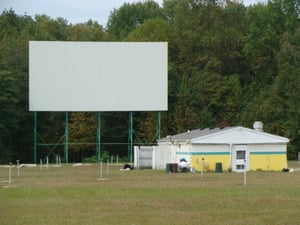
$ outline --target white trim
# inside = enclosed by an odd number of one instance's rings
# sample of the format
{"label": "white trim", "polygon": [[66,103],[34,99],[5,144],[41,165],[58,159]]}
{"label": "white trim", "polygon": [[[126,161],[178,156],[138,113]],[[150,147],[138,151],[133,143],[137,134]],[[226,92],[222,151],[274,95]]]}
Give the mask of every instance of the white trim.
{"label": "white trim", "polygon": [[257,144],[284,143],[288,143],[289,139],[279,136],[247,128],[241,127],[236,127],[231,129],[220,131],[216,133],[210,134],[204,136],[193,138],[191,141],[192,144]]}
{"label": "white trim", "polygon": [[[247,145],[234,145],[233,148],[232,166],[232,171],[237,172],[244,172],[245,170],[248,171],[250,170],[250,157],[249,146]],[[242,159],[237,159],[236,156],[237,151],[245,151],[245,161]],[[239,169],[238,170],[237,165],[244,165],[244,168]]]}

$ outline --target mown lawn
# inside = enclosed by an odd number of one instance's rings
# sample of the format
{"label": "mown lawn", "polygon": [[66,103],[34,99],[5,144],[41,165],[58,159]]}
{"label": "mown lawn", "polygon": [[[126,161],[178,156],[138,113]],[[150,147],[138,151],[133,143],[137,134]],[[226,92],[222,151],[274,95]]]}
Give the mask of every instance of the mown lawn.
{"label": "mown lawn", "polygon": [[[247,172],[247,186],[244,186],[242,173],[205,173],[202,180],[199,173],[177,173],[169,174],[164,171],[141,170],[125,171],[119,171],[122,166],[110,165],[108,180],[99,180],[99,164],[80,166],[64,165],[60,167],[42,168],[21,168],[19,178],[16,167],[12,169],[13,187],[6,188],[9,168],[0,167],[0,225],[7,225],[19,224],[26,225],[78,225],[83,224],[87,225],[106,224],[139,225],[150,225],[170,224],[191,225],[195,224],[216,225],[224,224],[233,225],[269,225],[300,224],[300,170],[292,173],[274,172]],[[103,178],[106,178],[106,167],[104,163],[103,170]],[[293,166],[300,166],[295,161]]]}

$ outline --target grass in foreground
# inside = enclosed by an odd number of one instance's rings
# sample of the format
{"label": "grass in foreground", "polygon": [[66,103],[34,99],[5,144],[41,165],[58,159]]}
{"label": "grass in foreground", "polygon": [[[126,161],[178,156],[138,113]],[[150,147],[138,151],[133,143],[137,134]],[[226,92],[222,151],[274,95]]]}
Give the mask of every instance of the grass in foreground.
{"label": "grass in foreground", "polygon": [[[17,187],[3,188],[8,183],[3,181],[8,179],[8,168],[0,168],[0,225],[22,224],[39,225],[62,225],[83,224],[88,225],[101,224],[144,225],[171,224],[169,225],[196,224],[217,225],[224,224],[233,225],[300,224],[299,216],[300,196],[300,172],[289,173],[273,172],[253,172],[247,173],[247,186],[243,186],[243,173],[205,173],[202,180],[199,173],[184,173],[168,174],[163,171],[142,170],[120,171],[121,166],[110,166],[108,180],[99,181],[99,165],[95,164],[90,166],[74,167],[70,165],[64,165],[59,168],[52,167],[47,170],[38,168],[21,168],[19,177],[17,177],[17,170],[13,167],[13,184]],[[106,178],[106,172],[104,168],[103,177]]]}

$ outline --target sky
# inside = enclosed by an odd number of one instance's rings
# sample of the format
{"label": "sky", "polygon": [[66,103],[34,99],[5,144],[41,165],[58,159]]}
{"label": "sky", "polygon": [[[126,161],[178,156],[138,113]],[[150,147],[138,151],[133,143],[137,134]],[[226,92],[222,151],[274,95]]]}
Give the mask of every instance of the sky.
{"label": "sky", "polygon": [[[90,19],[99,23],[105,27],[109,16],[114,9],[119,9],[125,2],[129,3],[138,2],[141,0],[0,0],[0,14],[5,10],[13,9],[17,15],[26,15],[34,17],[36,14],[40,15],[44,14],[54,19],[61,17],[67,20],[68,22],[73,24],[86,22]],[[255,4],[258,0],[243,0],[245,5]],[[163,0],[156,0],[157,3],[162,4]]]}

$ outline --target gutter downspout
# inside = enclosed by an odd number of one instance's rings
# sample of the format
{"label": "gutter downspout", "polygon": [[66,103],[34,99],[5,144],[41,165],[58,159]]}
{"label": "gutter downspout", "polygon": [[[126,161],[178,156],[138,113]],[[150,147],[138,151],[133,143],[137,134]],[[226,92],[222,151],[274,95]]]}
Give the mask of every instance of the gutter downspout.
{"label": "gutter downspout", "polygon": [[228,165],[228,170],[231,170],[232,172],[232,143],[229,144],[230,151],[230,155]]}

